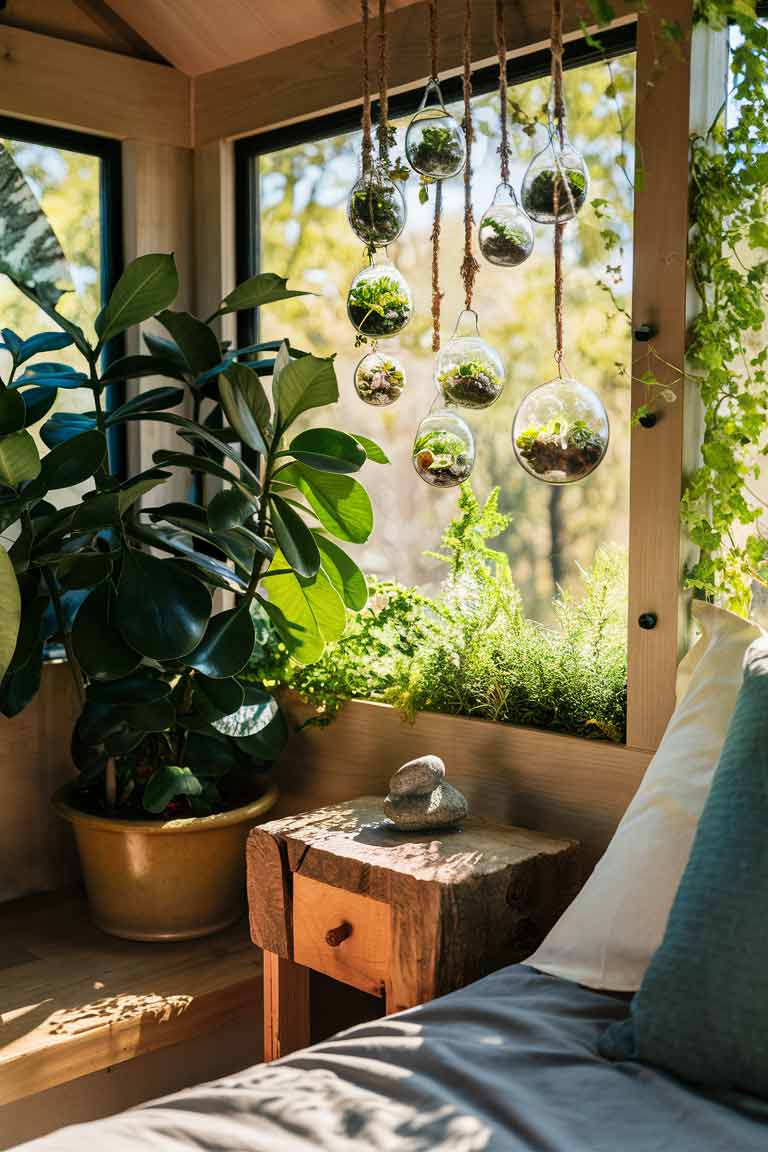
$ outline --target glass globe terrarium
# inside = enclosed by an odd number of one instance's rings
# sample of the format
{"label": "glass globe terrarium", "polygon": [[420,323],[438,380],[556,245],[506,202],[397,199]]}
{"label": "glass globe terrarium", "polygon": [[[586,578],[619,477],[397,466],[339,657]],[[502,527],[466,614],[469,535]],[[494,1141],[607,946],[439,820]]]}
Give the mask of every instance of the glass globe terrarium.
{"label": "glass globe terrarium", "polygon": [[403,275],[389,262],[371,264],[356,275],[350,287],[347,298],[347,310],[350,321],[362,336],[378,339],[396,336],[411,320],[413,305],[411,291]]}
{"label": "glass globe terrarium", "polygon": [[436,384],[448,403],[472,409],[483,409],[494,403],[501,394],[504,384],[504,366],[498,354],[479,334],[477,314],[470,310],[465,310],[460,316],[453,336],[439,352],[435,363],[435,374]]}
{"label": "glass globe terrarium", "polygon": [[383,247],[396,240],[403,231],[406,221],[406,204],[402,192],[396,183],[379,167],[373,167],[356,182],[349,194],[347,208],[349,223],[356,235],[370,247]]}
{"label": "glass globe terrarium", "polygon": [[550,484],[565,484],[582,480],[596,469],[605,456],[609,439],[609,425],[607,413],[599,396],[589,387],[573,379],[558,378],[535,388],[524,398],[515,415],[512,432],[514,451],[519,463],[531,476]]}
{"label": "glass globe terrarium", "polygon": [[530,219],[520,206],[514,191],[509,184],[502,182],[497,188],[492,203],[482,216],[478,231],[479,247],[482,255],[489,263],[504,267],[513,267],[522,264],[533,253],[534,235]]}
{"label": "glass globe terrarium", "polygon": [[398,401],[406,382],[404,367],[399,360],[377,351],[372,351],[363,357],[356,366],[354,377],[354,385],[358,396],[364,403],[378,407],[388,406]]}
{"label": "glass globe terrarium", "polygon": [[455,487],[468,479],[474,466],[475,454],[474,438],[468,424],[455,412],[442,408],[428,414],[421,422],[417,430],[412,451],[412,460],[417,473],[428,484],[440,488]]}
{"label": "glass globe terrarium", "polygon": [[589,188],[589,176],[587,167],[581,155],[573,146],[565,134],[561,143],[554,125],[550,125],[550,137],[547,146],[533,158],[523,178],[521,195],[523,210],[536,222],[550,224],[563,223],[574,218],[587,200]]}
{"label": "glass globe terrarium", "polygon": [[434,78],[429,81],[421,106],[412,118],[406,133],[405,146],[406,156],[411,167],[419,174],[434,180],[448,179],[456,175],[463,169],[466,157],[466,145],[463,131],[457,119],[448,112],[444,105],[438,81]]}

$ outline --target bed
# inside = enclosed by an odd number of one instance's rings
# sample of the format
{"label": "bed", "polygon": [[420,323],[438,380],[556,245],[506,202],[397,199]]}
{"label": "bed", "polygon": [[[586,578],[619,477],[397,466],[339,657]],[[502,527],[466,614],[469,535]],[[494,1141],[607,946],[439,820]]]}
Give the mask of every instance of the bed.
{"label": "bed", "polygon": [[663,1073],[636,1063],[614,1064],[597,1055],[597,1038],[611,1022],[625,1018],[629,999],[595,992],[516,964],[455,993],[418,1008],[353,1029],[271,1065],[262,1065],[92,1124],[72,1127],[24,1146],[25,1152],[80,1152],[88,1146],[102,1152],[199,1152],[338,1152],[399,1149],[410,1152],[699,1152],[763,1152],[768,1144],[768,1111],[745,1097],[734,1100],[705,1094]]}

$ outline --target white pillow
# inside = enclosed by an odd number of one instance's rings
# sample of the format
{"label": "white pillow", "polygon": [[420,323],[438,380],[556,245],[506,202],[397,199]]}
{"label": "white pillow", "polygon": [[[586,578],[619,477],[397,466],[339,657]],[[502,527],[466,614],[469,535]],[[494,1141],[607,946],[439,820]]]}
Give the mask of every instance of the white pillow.
{"label": "white pillow", "polygon": [[671,906],[682,875],[728,727],[742,679],[742,663],[746,649],[762,630],[728,611],[697,601],[692,611],[702,634],[678,668],[678,703],[658,749],[608,847],[589,880],[528,962],[540,971],[596,989],[637,991],[651,957],[661,942]]}

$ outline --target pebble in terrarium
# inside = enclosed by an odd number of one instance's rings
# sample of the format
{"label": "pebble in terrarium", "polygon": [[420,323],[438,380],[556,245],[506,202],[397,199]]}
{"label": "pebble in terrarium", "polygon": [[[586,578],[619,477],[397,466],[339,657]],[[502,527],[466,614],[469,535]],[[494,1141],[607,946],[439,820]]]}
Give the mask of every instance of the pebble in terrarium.
{"label": "pebble in terrarium", "polygon": [[458,120],[448,112],[443,103],[438,82],[433,78],[429,83],[421,106],[412,119],[406,132],[405,149],[408,162],[417,173],[430,179],[439,180],[451,178],[463,169],[466,157],[466,148],[464,134]]}
{"label": "pebble in terrarium", "polygon": [[361,337],[379,339],[393,337],[401,331],[411,319],[413,304],[410,288],[402,274],[390,263],[373,263],[356,275],[350,287],[347,298],[347,310],[349,318]]}
{"label": "pebble in terrarium", "polygon": [[590,388],[575,380],[566,378],[553,380],[534,389],[524,398],[515,416],[512,433],[514,450],[519,463],[531,476],[551,484],[565,484],[582,480],[596,469],[605,456],[609,439],[609,425],[607,413],[599,396]]}
{"label": "pebble in terrarium", "polygon": [[475,445],[471,430],[461,416],[446,409],[441,409],[430,414],[422,420],[417,430],[412,451],[413,464],[420,478],[430,485],[443,488],[454,487],[466,481],[472,472],[475,456]]}
{"label": "pebble in terrarium", "polygon": [[534,245],[534,234],[530,219],[520,206],[511,185],[502,182],[497,189],[492,203],[481,218],[478,233],[480,252],[488,262],[501,267],[514,267],[520,265],[531,255]]}
{"label": "pebble in terrarium", "polygon": [[399,399],[406,382],[405,372],[402,364],[395,358],[375,351],[367,354],[359,362],[355,370],[354,383],[358,397],[368,405],[380,407],[391,405]]}
{"label": "pebble in terrarium", "polygon": [[347,208],[349,222],[356,235],[369,247],[384,247],[398,238],[403,231],[406,221],[406,203],[400,188],[379,168],[374,167],[360,178],[350,191]]}
{"label": "pebble in terrarium", "polygon": [[[587,167],[582,157],[564,134],[562,145],[555,130],[551,126],[549,144],[532,159],[523,179],[521,197],[524,210],[536,222],[550,224],[566,222],[574,218],[586,202],[589,189],[589,176]],[[555,202],[557,189],[557,207]]]}
{"label": "pebble in terrarium", "polygon": [[438,354],[435,367],[436,384],[448,403],[472,409],[485,409],[495,402],[501,394],[504,386],[504,366],[497,352],[484,340],[480,337],[475,313],[466,309],[460,316],[453,336]]}

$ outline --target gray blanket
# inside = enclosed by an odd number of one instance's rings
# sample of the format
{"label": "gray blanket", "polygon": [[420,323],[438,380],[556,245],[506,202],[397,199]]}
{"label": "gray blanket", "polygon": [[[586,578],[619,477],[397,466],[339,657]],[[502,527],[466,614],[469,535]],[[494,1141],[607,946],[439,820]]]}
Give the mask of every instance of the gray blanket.
{"label": "gray blanket", "polygon": [[768,1127],[758,1105],[732,1106],[681,1083],[667,1075],[636,1064],[612,1064],[597,1056],[596,1041],[604,1027],[628,1013],[623,1001],[577,987],[518,964],[426,1006],[350,1030],[329,1041],[275,1063],[188,1090],[105,1121],[74,1127],[24,1146],[25,1152],[194,1152],[473,1152],[766,1152]]}

